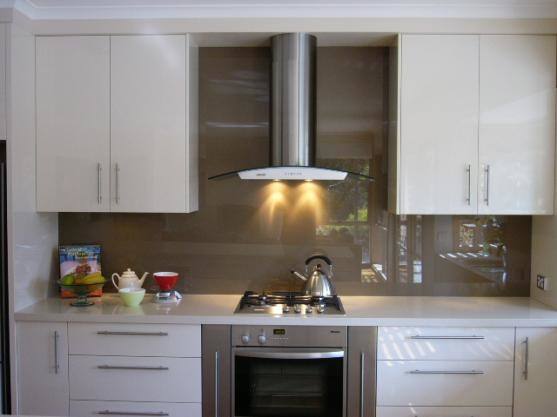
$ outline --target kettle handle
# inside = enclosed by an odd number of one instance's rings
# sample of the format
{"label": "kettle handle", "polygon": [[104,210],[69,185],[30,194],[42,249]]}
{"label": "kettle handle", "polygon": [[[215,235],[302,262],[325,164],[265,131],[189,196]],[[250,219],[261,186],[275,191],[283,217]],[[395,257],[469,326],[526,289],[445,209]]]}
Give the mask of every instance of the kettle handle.
{"label": "kettle handle", "polygon": [[320,259],[326,262],[330,267],[332,266],[332,262],[329,257],[328,257],[324,255],[314,255],[306,259],[305,264],[307,266],[308,266],[310,262],[316,259]]}

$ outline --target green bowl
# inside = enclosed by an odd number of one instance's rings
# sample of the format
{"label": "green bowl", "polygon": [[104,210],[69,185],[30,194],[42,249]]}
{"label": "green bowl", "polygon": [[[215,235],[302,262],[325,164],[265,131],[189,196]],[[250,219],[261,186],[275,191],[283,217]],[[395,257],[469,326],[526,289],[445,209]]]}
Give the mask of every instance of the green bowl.
{"label": "green bowl", "polygon": [[139,306],[144,298],[145,294],[145,289],[141,288],[122,288],[118,292],[124,304],[129,307],[134,307]]}

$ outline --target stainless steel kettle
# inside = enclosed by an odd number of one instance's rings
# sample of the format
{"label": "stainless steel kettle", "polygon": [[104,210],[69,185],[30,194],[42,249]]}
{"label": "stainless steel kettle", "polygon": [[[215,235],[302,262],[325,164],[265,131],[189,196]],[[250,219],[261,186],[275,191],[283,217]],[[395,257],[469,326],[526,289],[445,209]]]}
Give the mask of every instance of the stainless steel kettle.
{"label": "stainless steel kettle", "polygon": [[[333,275],[333,266],[331,260],[327,256],[321,255],[315,255],[306,259],[305,264],[305,275],[294,270],[290,272],[305,282],[304,291],[305,295],[309,295],[317,297],[332,297],[336,295],[336,291],[332,283],[331,279]],[[309,264],[315,259],[320,259],[327,263],[329,269],[328,274],[322,269],[322,265],[318,263],[313,269],[309,275],[308,274]]]}

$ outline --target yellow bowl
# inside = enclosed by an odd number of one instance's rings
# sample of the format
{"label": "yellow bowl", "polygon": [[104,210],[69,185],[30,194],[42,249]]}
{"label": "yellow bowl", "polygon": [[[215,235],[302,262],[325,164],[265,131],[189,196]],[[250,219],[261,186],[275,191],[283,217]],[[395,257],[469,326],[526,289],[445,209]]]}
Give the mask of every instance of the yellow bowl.
{"label": "yellow bowl", "polygon": [[134,307],[139,306],[144,298],[145,294],[145,289],[141,288],[121,288],[118,292],[124,304],[129,307]]}

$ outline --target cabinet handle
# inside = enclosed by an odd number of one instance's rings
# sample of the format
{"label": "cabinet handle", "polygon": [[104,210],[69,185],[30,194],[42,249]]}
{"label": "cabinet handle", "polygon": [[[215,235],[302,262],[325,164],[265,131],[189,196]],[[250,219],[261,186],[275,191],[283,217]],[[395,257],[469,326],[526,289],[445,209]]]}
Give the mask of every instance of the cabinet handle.
{"label": "cabinet handle", "polygon": [[528,380],[528,376],[529,368],[528,370],[529,362],[529,339],[530,338],[526,337],[522,344],[524,344],[524,362],[522,375],[523,375],[524,380]]}
{"label": "cabinet handle", "polygon": [[123,331],[98,331],[97,334],[100,335],[105,335],[126,336],[168,336],[168,332],[143,332]]}
{"label": "cabinet handle", "polygon": [[220,355],[219,351],[216,351],[215,354],[215,399],[214,397],[215,403],[215,417],[219,417],[220,413],[219,413],[220,381]]}
{"label": "cabinet handle", "polygon": [[171,414],[164,412],[138,412],[118,411],[105,410],[97,412],[97,414],[102,415],[111,415],[132,416],[168,416]]}
{"label": "cabinet handle", "polygon": [[169,370],[169,367],[161,366],[147,367],[149,366],[120,366],[104,365],[100,365],[96,367],[99,369],[106,370],[139,370],[160,371],[164,371]]}
{"label": "cabinet handle", "polygon": [[119,165],[117,162],[115,165],[115,203],[118,204],[119,204],[120,200],[119,183],[119,174],[120,170]]}
{"label": "cabinet handle", "polygon": [[99,205],[102,204],[102,167],[101,163],[98,163],[97,166],[97,201]]}
{"label": "cabinet handle", "polygon": [[478,336],[474,335],[468,336],[442,336],[444,335],[436,336],[428,336],[414,335],[409,337],[409,339],[418,340],[484,340],[486,336]]}
{"label": "cabinet handle", "polygon": [[365,407],[365,353],[361,351],[360,356],[360,417],[364,417]]}
{"label": "cabinet handle", "polygon": [[482,371],[473,370],[465,371],[456,371],[448,370],[428,371],[418,370],[408,371],[409,374],[420,375],[482,375],[485,373]]}
{"label": "cabinet handle", "polygon": [[490,191],[490,165],[486,164],[484,168],[485,186],[484,204],[489,205]]}
{"label": "cabinet handle", "polygon": [[54,331],[54,370],[56,375],[57,373],[58,375],[60,366],[59,367],[58,352],[58,345],[59,335],[58,331]]}
{"label": "cabinet handle", "polygon": [[468,205],[471,205],[471,166],[469,163],[466,167],[467,183],[467,193],[466,198],[465,200]]}

